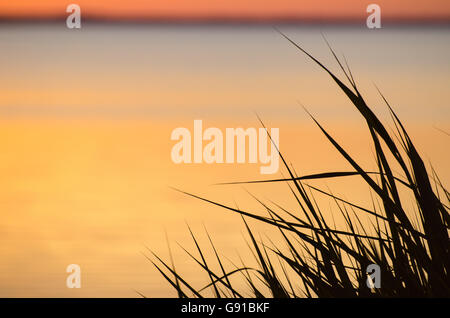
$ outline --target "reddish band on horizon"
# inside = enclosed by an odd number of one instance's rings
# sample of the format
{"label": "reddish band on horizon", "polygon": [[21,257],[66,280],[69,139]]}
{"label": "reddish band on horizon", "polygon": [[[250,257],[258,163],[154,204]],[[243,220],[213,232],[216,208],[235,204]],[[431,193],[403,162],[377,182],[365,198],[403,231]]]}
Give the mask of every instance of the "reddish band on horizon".
{"label": "reddish band on horizon", "polygon": [[67,16],[66,7],[72,3],[80,5],[84,19],[113,20],[158,20],[181,21],[200,20],[249,21],[292,20],[335,22],[333,21],[358,20],[365,19],[368,14],[366,10],[368,5],[374,3],[380,6],[383,19],[394,21],[431,21],[435,20],[450,21],[450,0],[374,0],[370,1],[358,0],[232,0],[225,1],[211,0],[149,0],[129,0],[125,1],[115,0],[42,0],[38,1],[30,0],[0,2],[0,18],[9,20],[38,19],[55,19]]}

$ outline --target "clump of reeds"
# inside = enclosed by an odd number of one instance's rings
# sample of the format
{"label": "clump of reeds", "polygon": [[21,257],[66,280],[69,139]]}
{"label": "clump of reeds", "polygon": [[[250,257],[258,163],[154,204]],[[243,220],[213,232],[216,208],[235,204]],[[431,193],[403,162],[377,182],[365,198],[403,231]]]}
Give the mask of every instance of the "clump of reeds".
{"label": "clump of reeds", "polygon": [[[250,247],[259,265],[251,267],[244,264],[226,270],[223,260],[210,240],[219,270],[213,270],[195,236],[191,232],[199,257],[187,252],[209,278],[210,283],[200,288],[194,287],[176,271],[174,266],[154,254],[153,264],[178,293],[179,297],[204,297],[212,294],[216,297],[243,297],[249,293],[253,297],[366,297],[371,296],[394,297],[450,297],[449,210],[450,195],[431,167],[430,174],[403,125],[382,94],[380,93],[388,108],[395,126],[395,133],[390,133],[368,106],[359,91],[348,65],[341,63],[331,48],[330,49],[349,83],[345,84],[320,62],[283,34],[282,35],[327,72],[356,108],[365,121],[372,140],[378,171],[366,172],[322,126],[315,118],[311,118],[334,147],[354,169],[348,172],[331,172],[299,177],[279,154],[290,178],[264,181],[269,183],[283,181],[288,183],[302,214],[296,214],[278,206],[272,207],[260,202],[267,212],[267,217],[228,206],[186,193],[196,198],[240,214],[248,231],[251,242]],[[334,178],[344,176],[356,176],[368,185],[374,194],[372,209],[368,209],[307,184],[305,180]],[[245,218],[254,219],[267,224],[280,232],[286,247],[268,245],[257,241]],[[346,228],[333,228],[324,217],[313,196],[314,191],[324,194],[336,203],[336,209],[346,221]],[[368,288],[366,268],[370,264],[378,264],[381,270],[381,288]],[[248,283],[249,288],[246,292],[238,289],[232,281],[236,276]],[[362,227],[361,219],[366,216],[372,220],[370,229]],[[414,212],[413,216],[405,210],[405,206],[410,204],[413,197]],[[399,167],[400,173],[394,174],[394,166]],[[404,191],[404,187],[410,196],[401,195]]]}

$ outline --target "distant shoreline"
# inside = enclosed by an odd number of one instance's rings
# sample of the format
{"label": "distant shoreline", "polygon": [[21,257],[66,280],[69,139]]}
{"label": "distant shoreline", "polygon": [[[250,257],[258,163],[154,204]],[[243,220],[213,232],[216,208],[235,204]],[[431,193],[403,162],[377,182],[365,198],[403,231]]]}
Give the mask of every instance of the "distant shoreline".
{"label": "distant shoreline", "polygon": [[[126,18],[104,17],[89,16],[83,18],[83,23],[91,24],[130,25],[152,25],[215,26],[294,26],[317,27],[331,26],[344,27],[356,27],[360,26],[366,28],[366,22],[365,17],[359,18],[328,19],[314,18],[282,17],[284,18],[256,18],[244,17],[240,18],[220,17],[198,17],[188,18],[166,17],[134,18]],[[450,17],[444,17],[442,18],[403,19],[391,18],[383,18],[383,27],[450,27]],[[0,16],[0,24],[51,24],[65,22],[66,18],[65,14],[60,16],[39,18],[19,17],[12,17]]]}

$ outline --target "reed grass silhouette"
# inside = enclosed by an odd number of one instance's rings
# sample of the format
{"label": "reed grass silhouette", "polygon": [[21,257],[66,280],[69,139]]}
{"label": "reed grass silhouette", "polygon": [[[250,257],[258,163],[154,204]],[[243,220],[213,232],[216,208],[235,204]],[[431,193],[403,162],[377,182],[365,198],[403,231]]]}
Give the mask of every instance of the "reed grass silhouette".
{"label": "reed grass silhouette", "polygon": [[[384,96],[380,94],[386,104],[395,127],[394,132],[388,132],[384,125],[369,107],[360,93],[347,63],[342,63],[330,46],[330,50],[349,83],[345,84],[324,65],[287,36],[280,32],[282,36],[324,70],[345,94],[365,121],[370,134],[376,159],[377,171],[366,172],[325,129],[314,117],[310,115],[317,126],[343,158],[353,167],[353,171],[323,173],[299,177],[280,152],[280,157],[288,174],[289,178],[257,181],[248,181],[243,183],[267,183],[284,182],[288,184],[302,214],[291,212],[277,205],[273,207],[258,200],[267,213],[267,217],[216,202],[185,192],[180,192],[241,215],[249,236],[251,249],[257,261],[258,266],[234,265],[232,269],[227,269],[209,234],[208,238],[219,270],[213,269],[195,235],[190,231],[198,256],[184,249],[209,279],[210,283],[200,288],[193,287],[176,269],[171,262],[165,261],[153,252],[149,259],[180,297],[249,297],[273,297],[277,298],[294,297],[450,297],[449,210],[450,195],[432,167],[429,172],[405,128]],[[307,180],[337,178],[346,176],[353,176],[361,179],[373,192],[373,208],[369,209],[307,184]],[[246,220],[253,219],[266,224],[280,232],[285,247],[258,241]],[[314,193],[320,193],[330,198],[345,221],[346,228],[335,228],[325,218],[314,198]],[[368,288],[366,268],[370,264],[379,264],[381,272],[381,288]],[[237,276],[250,287],[244,291],[231,281]],[[372,219],[370,230],[361,225],[363,216]],[[404,205],[414,204],[414,216],[408,215]],[[405,196],[399,188],[404,188],[410,196]],[[400,172],[394,175],[394,168],[399,167]]]}

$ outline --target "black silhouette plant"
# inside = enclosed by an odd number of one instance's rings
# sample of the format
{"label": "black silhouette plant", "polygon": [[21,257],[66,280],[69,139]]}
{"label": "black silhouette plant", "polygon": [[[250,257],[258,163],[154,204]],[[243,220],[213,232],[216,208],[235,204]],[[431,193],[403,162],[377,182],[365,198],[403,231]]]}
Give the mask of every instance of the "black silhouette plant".
{"label": "black silhouette plant", "polygon": [[[179,297],[206,297],[212,290],[214,297],[243,297],[246,292],[238,289],[230,280],[238,275],[249,284],[251,297],[366,297],[371,296],[394,297],[450,297],[449,210],[450,195],[432,168],[430,174],[403,125],[385,98],[380,94],[389,109],[396,131],[391,134],[368,106],[359,91],[348,65],[341,63],[330,46],[331,52],[349,83],[345,84],[320,62],[281,32],[279,33],[327,72],[364,118],[372,140],[378,171],[366,172],[322,126],[315,118],[311,117],[328,140],[354,169],[348,172],[329,172],[299,177],[279,154],[290,178],[250,182],[287,182],[303,215],[297,215],[278,206],[272,207],[258,200],[267,212],[267,217],[228,206],[188,193],[183,193],[241,215],[251,241],[251,248],[258,263],[257,267],[239,266],[227,271],[222,259],[210,239],[211,246],[220,270],[216,272],[207,262],[204,251],[191,231],[199,256],[187,252],[209,278],[210,283],[202,288],[195,288],[169,264],[153,253],[152,263],[178,293]],[[335,178],[345,176],[355,176],[361,178],[374,194],[372,209],[365,208],[305,183],[306,180]],[[257,241],[245,218],[254,219],[267,224],[280,232],[286,247],[265,244]],[[336,204],[336,209],[346,221],[346,228],[342,229],[331,227],[315,201],[313,193],[320,193],[329,197]],[[379,264],[381,271],[382,288],[368,288],[366,284],[367,276],[366,269],[369,264]],[[371,220],[371,229],[362,227],[362,216]],[[403,208],[410,204],[413,197],[414,217]],[[393,174],[394,166],[402,171],[396,175]]]}

